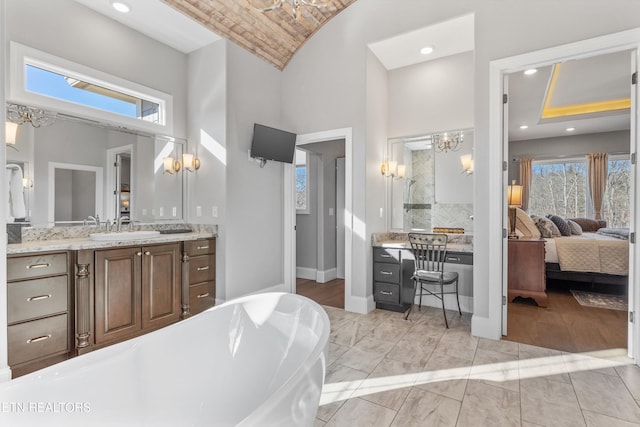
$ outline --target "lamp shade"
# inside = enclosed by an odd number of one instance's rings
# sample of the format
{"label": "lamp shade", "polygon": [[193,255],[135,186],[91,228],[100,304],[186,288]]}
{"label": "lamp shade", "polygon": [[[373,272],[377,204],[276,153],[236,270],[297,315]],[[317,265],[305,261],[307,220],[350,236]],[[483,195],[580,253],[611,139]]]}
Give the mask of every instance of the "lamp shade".
{"label": "lamp shade", "polygon": [[508,186],[508,206],[519,207],[522,205],[522,185],[517,185],[514,183]]}
{"label": "lamp shade", "polygon": [[467,174],[471,174],[473,171],[473,159],[471,154],[465,154],[467,155],[462,155],[460,158],[461,164],[462,162],[463,169]]}
{"label": "lamp shade", "polygon": [[18,125],[17,123],[10,122],[6,122],[5,125],[5,143],[8,144],[15,145]]}

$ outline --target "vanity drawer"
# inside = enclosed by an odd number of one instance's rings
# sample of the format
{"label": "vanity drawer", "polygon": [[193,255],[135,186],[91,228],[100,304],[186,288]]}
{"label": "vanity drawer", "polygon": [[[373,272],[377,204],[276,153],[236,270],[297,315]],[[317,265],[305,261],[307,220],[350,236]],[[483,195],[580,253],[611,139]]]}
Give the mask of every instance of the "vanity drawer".
{"label": "vanity drawer", "polygon": [[63,312],[67,311],[68,307],[68,276],[62,276],[9,283],[8,286],[8,302],[7,312],[9,324]]}
{"label": "vanity drawer", "polygon": [[473,265],[473,253],[450,253],[448,252],[445,257],[445,263],[461,264],[468,265]]}
{"label": "vanity drawer", "polygon": [[190,284],[198,283],[211,280],[215,280],[215,254],[211,254],[207,255],[203,255],[190,257],[189,262],[189,280]]}
{"label": "vanity drawer", "polygon": [[377,282],[400,283],[400,264],[374,263],[374,280]]}
{"label": "vanity drawer", "polygon": [[377,302],[384,302],[396,304],[400,304],[400,289],[399,285],[395,284],[383,283],[376,282],[374,285],[374,300]]}
{"label": "vanity drawer", "polygon": [[49,276],[59,274],[66,274],[68,266],[66,253],[35,255],[20,257],[12,257],[7,260],[7,281],[27,279]]}
{"label": "vanity drawer", "polygon": [[400,249],[374,248],[373,259],[374,262],[393,263],[400,263]]}
{"label": "vanity drawer", "polygon": [[68,351],[68,336],[67,334],[68,322],[67,314],[60,315],[15,325],[8,327],[8,357],[9,365],[14,365],[50,355],[63,352]]}
{"label": "vanity drawer", "polygon": [[190,286],[189,291],[189,301],[190,307],[189,309],[191,314],[197,314],[215,305],[215,291],[211,292],[215,289],[215,282],[205,282]]}
{"label": "vanity drawer", "polygon": [[215,239],[206,239],[206,240],[184,241],[184,250],[190,257],[207,254],[215,254]]}

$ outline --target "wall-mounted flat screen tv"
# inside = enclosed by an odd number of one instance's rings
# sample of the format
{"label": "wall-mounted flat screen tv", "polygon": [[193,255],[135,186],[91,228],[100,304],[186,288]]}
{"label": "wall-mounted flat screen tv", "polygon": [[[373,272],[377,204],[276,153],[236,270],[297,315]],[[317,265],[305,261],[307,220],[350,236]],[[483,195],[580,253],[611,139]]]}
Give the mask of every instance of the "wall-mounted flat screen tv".
{"label": "wall-mounted flat screen tv", "polygon": [[288,163],[292,163],[294,159],[296,138],[296,134],[262,125],[255,123],[250,156],[265,161],[270,160]]}

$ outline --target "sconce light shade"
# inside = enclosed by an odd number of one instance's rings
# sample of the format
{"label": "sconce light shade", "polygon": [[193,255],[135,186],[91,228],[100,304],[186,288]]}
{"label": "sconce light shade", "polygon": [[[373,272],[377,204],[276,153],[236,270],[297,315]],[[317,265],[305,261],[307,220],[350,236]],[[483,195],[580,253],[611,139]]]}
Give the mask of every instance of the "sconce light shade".
{"label": "sconce light shade", "polygon": [[406,171],[406,165],[402,164],[401,164],[397,166],[397,178],[401,179],[405,177]]}
{"label": "sconce light shade", "polygon": [[467,155],[462,155],[460,158],[464,172],[469,175],[473,173],[474,169],[473,159],[471,154],[465,154]]}
{"label": "sconce light shade", "polygon": [[6,144],[15,145],[16,141],[17,132],[18,124],[16,123],[10,122],[6,122],[5,125],[5,142]]}
{"label": "sconce light shade", "polygon": [[188,153],[184,153],[182,156],[183,164],[184,169],[190,172],[194,172],[195,170],[199,169],[200,165],[200,160],[192,154]]}
{"label": "sconce light shade", "polygon": [[164,172],[167,173],[172,174],[179,171],[181,167],[180,162],[174,159],[173,157],[169,156],[170,157],[166,157],[163,159],[164,165]]}

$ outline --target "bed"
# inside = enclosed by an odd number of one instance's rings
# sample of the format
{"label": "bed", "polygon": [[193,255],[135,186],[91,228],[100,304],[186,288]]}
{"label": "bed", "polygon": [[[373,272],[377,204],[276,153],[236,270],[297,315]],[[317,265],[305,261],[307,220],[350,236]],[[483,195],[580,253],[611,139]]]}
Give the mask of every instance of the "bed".
{"label": "bed", "polygon": [[570,221],[553,215],[542,217],[533,215],[530,217],[523,211],[518,208],[516,226],[516,231],[520,235],[545,239],[545,252],[546,278],[551,279],[584,282],[594,285],[615,285],[628,286],[628,272],[629,252],[628,229],[618,229],[606,228],[606,221],[581,218],[575,218]]}

